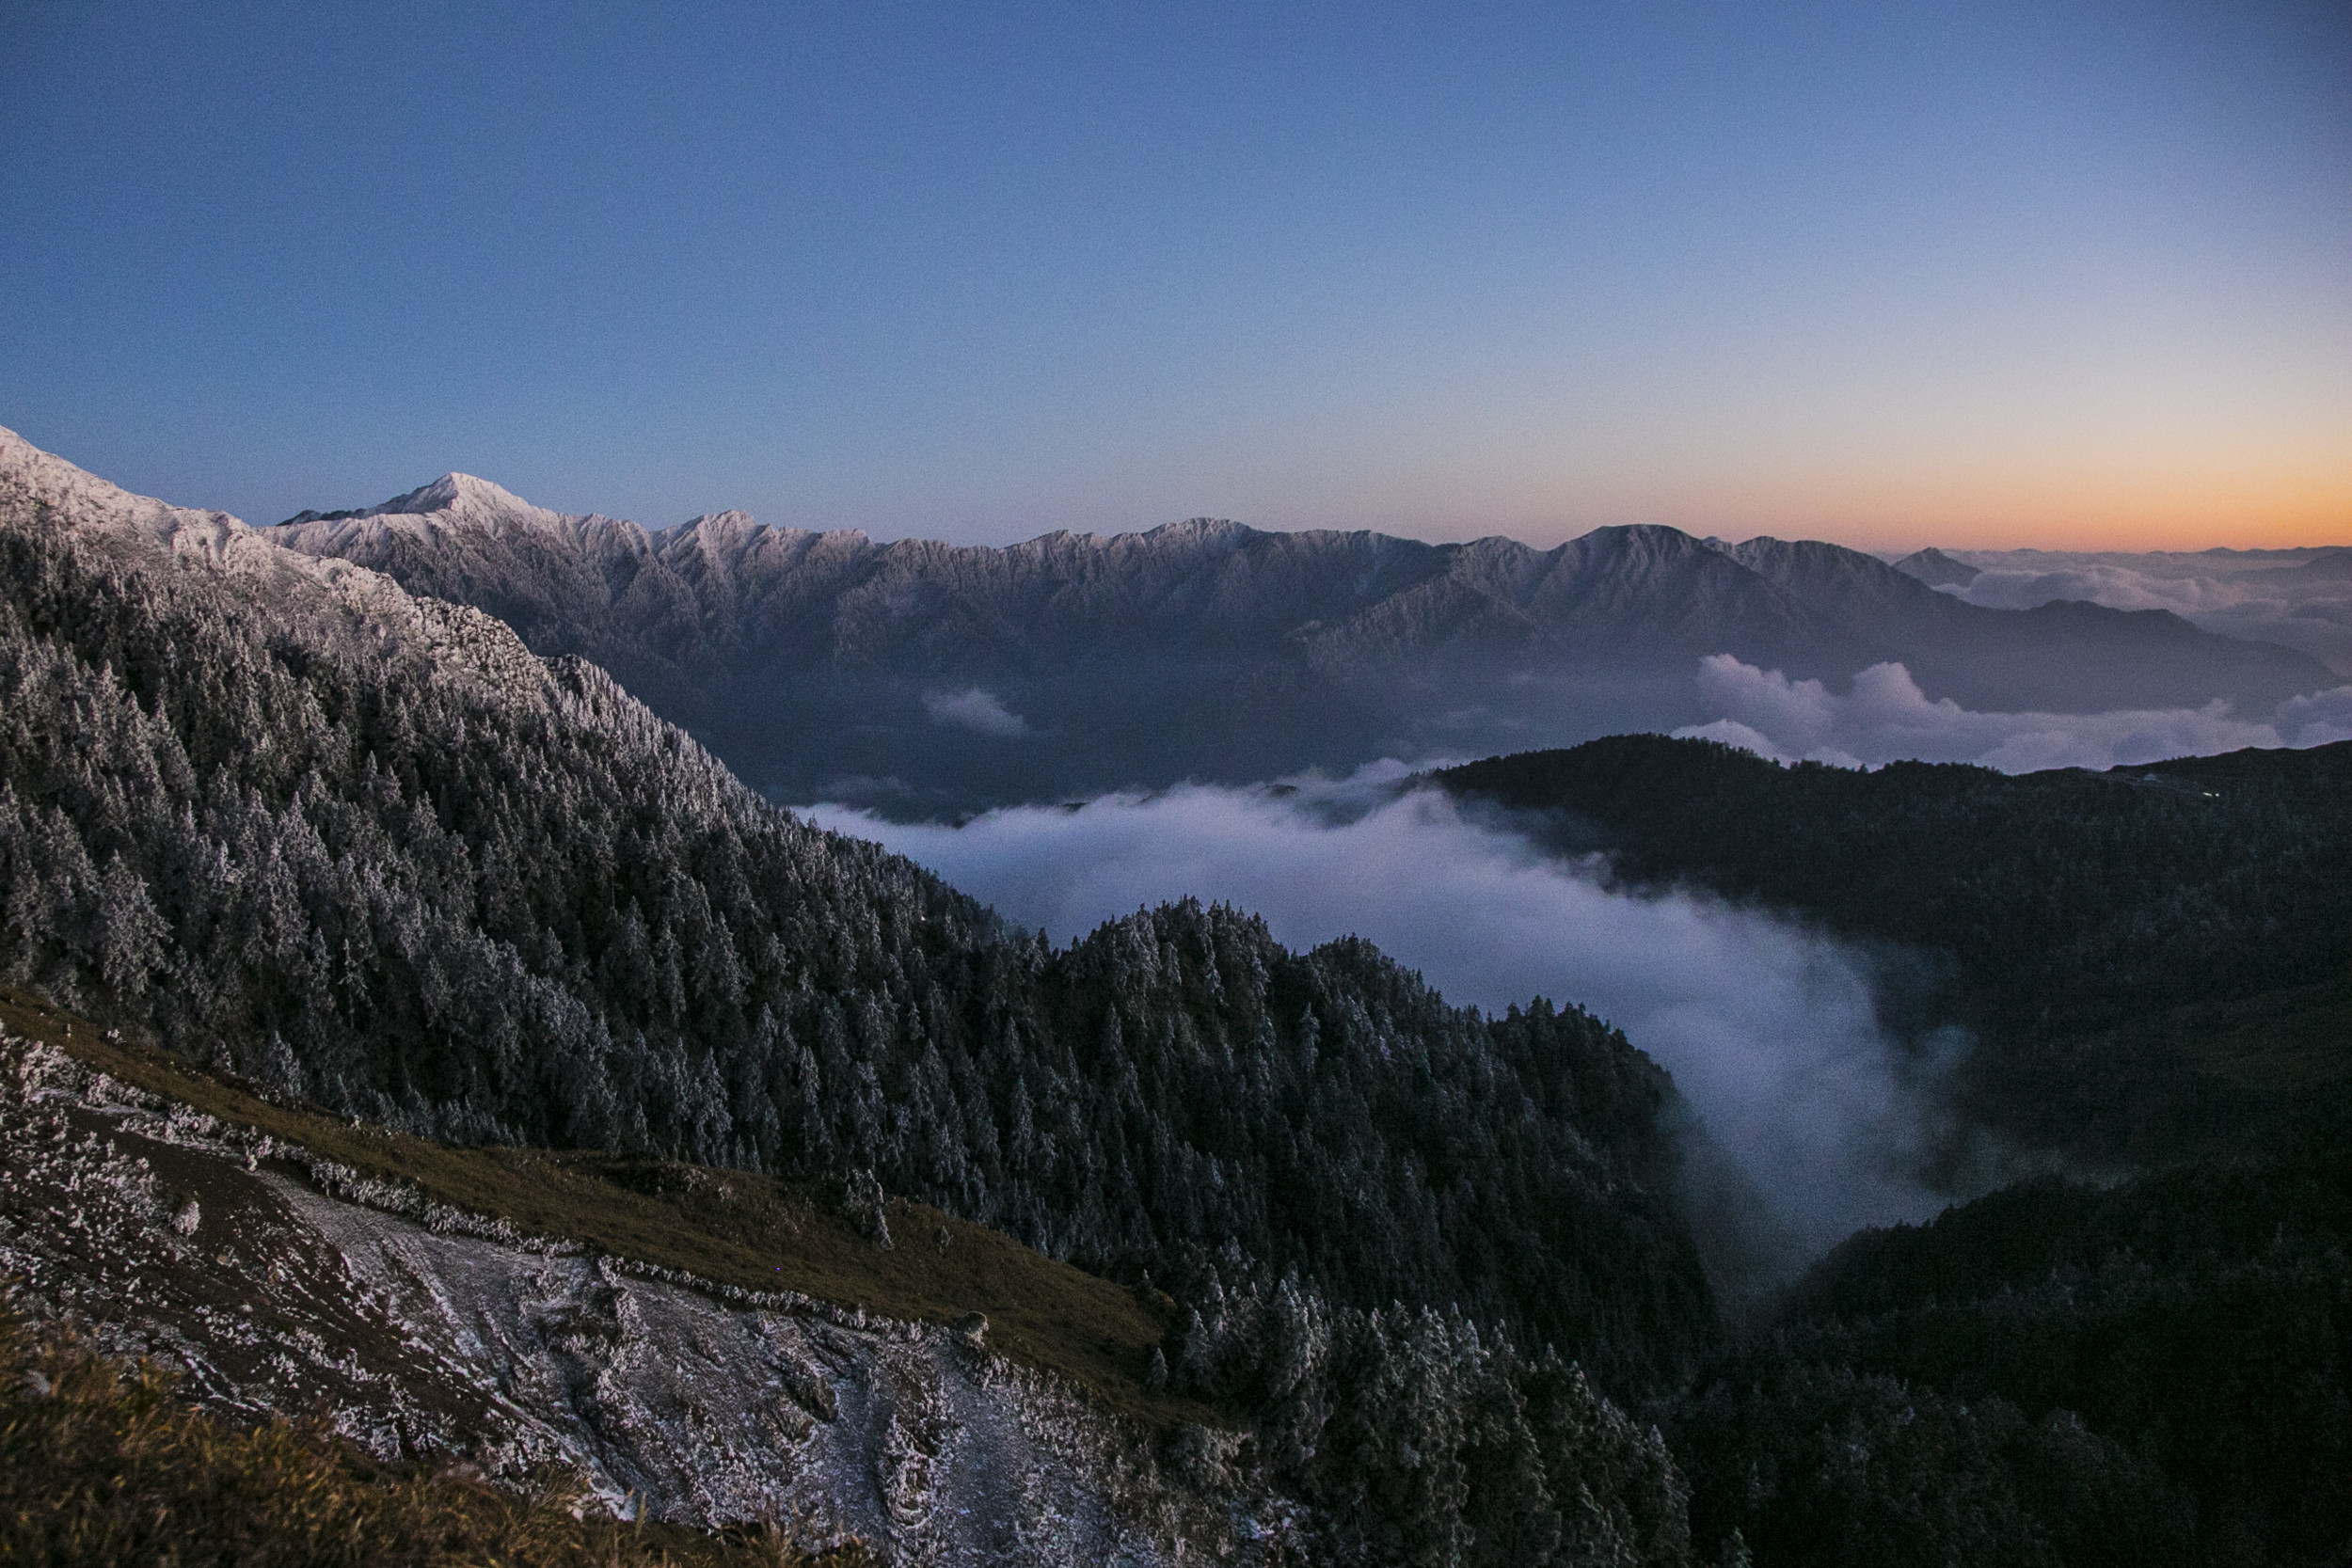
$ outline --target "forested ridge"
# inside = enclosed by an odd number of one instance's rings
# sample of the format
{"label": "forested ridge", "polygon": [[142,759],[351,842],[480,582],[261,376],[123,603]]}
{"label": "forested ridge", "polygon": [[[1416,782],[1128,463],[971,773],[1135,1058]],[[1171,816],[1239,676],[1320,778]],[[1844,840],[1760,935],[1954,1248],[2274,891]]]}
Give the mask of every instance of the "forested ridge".
{"label": "forested ridge", "polygon": [[[408,596],[350,567],[290,566],[236,525],[127,524],[15,470],[0,493],[0,952],[11,976],[287,1096],[441,1138],[599,1147],[882,1186],[1006,1230],[1052,1256],[1176,1294],[1164,1376],[1263,1427],[1268,1451],[1372,1560],[1410,1560],[1432,1541],[1472,1560],[1530,1560],[1617,1540],[1623,1560],[1680,1561],[1680,1490],[1662,1451],[1584,1389],[1584,1373],[1622,1398],[1669,1386],[1717,1337],[1714,1309],[1684,1226],[1669,1205],[1668,1079],[1601,1022],[1540,1002],[1497,1020],[1454,1007],[1361,942],[1290,954],[1251,916],[1190,903],[1140,911],[1063,949],[1010,927],[906,861],[819,832],[765,802],[584,662],[537,660],[487,615]],[[1621,1481],[1585,1485],[1574,1472],[1605,1452]]]}
{"label": "forested ridge", "polygon": [[1564,850],[1605,849],[1618,877],[1631,884],[1683,880],[1728,897],[1804,912],[1836,930],[1943,951],[1957,960],[1955,994],[1990,1022],[2062,1031],[2097,1027],[2135,1011],[2337,977],[2352,958],[2352,744],[2180,760],[2096,773],[2074,768],[2015,776],[1971,765],[1894,762],[1869,771],[1803,763],[1788,768],[1718,742],[1629,735],[1563,751],[1494,758],[1436,774],[1450,790],[1550,816],[1549,838]]}
{"label": "forested ridge", "polygon": [[2352,1556],[2352,1172],[2344,1156],[2352,1079],[2344,1046],[2352,998],[2352,745],[2242,752],[2094,773],[2073,769],[2012,777],[1975,767],[1899,763],[1867,771],[1772,762],[1715,742],[1631,735],[1559,752],[1494,758],[1437,775],[1458,797],[1501,807],[1561,855],[1603,855],[1604,874],[1629,888],[1685,887],[1804,917],[1878,955],[1886,1022],[1915,1038],[1958,1022],[1976,1041],[1952,1085],[1956,1124],[2141,1174],[2106,1186],[2040,1177],[1950,1210],[1933,1223],[1856,1235],[1732,1340],[1661,1414],[1692,1481],[1694,1538],[1740,1534],[1759,1564],[2341,1564]]}
{"label": "forested ridge", "polygon": [[1857,1235],[1816,1267],[1773,1323],[1709,1365],[1668,1418],[1677,1453],[1692,1471],[1694,1532],[1703,1540],[1738,1528],[1762,1562],[1870,1565],[1944,1562],[2149,1565],[2344,1562],[2352,1542],[2352,1164],[2341,1153],[2270,1164],[2184,1168],[2106,1188],[2045,1178],[1993,1195],[1927,1224]]}
{"label": "forested ridge", "polygon": [[2027,1139],[2093,1158],[2134,1162],[2327,1146],[2352,1132],[2352,1065],[2326,1047],[2352,1020],[2352,743],[2184,759],[2097,773],[2074,768],[2010,777],[1981,767],[1896,762],[1868,771],[1805,763],[1786,767],[1717,742],[1629,735],[1562,751],[1492,758],[1435,775],[1450,792],[1507,809],[1560,854],[1604,854],[1610,876],[1630,887],[1683,885],[1801,916],[1882,954],[1882,1006],[1894,1028],[1915,1034],[1957,1022],[1979,1041],[1961,1087],[1973,1113]]}

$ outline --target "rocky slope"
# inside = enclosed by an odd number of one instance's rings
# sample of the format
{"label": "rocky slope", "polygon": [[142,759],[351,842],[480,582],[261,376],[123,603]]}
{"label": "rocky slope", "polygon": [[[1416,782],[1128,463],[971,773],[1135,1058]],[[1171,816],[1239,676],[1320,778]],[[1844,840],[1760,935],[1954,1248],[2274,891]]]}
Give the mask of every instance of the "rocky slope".
{"label": "rocky slope", "polygon": [[203,1408],[246,1420],[327,1407],[337,1429],[380,1459],[465,1460],[488,1477],[521,1485],[550,1465],[579,1472],[615,1511],[710,1529],[736,1521],[787,1521],[807,1545],[856,1537],[901,1563],[1164,1563],[1182,1560],[1184,1543],[1225,1558],[1250,1542],[1278,1546],[1289,1506],[1223,1475],[1213,1435],[1186,1479],[1165,1476],[1147,1436],[1100,1413],[1069,1386],[995,1356],[978,1334],[871,1315],[786,1291],[756,1295],[480,1220],[80,1066],[57,1048],[0,1037],[1,1272],[15,1281],[19,1305],[81,1323],[109,1354],[156,1358]]}
{"label": "rocky slope", "polygon": [[916,813],[1202,776],[1254,780],[1309,765],[1344,768],[1373,757],[1525,747],[1701,720],[1692,677],[1699,657],[1726,651],[1758,666],[1834,680],[1883,658],[1905,660],[1930,694],[1981,708],[2058,711],[2201,705],[2218,695],[2261,707],[2330,682],[2325,668],[2284,650],[2206,635],[2175,617],[2063,604],[2026,613],[1963,605],[1873,558],[1832,546],[1760,539],[1728,546],[1657,527],[1604,528],[1547,552],[1498,538],[1438,546],[1363,532],[1270,533],[1206,519],[1111,538],[1057,533],[999,549],[767,528],[731,511],[657,531],[601,516],[555,515],[469,476],[453,475],[374,508],[302,515],[270,532],[292,549],[372,565],[422,594],[477,605],[509,623],[536,652],[584,654],[709,744],[753,783],[790,800],[830,795]]}

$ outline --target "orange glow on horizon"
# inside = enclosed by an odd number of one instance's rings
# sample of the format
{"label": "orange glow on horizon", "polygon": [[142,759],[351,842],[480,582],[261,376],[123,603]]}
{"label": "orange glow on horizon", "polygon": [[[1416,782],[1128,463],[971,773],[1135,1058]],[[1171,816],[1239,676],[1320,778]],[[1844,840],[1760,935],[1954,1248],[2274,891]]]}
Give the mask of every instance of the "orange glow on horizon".
{"label": "orange glow on horizon", "polygon": [[2286,489],[2264,494],[2243,484],[2153,488],[2144,491],[2050,491],[2030,495],[1846,498],[1831,505],[1769,505],[1724,508],[1725,522],[1735,515],[1756,519],[1746,531],[1828,538],[1863,549],[1906,551],[1929,545],[1963,549],[2037,548],[2064,551],[2132,551],[2285,548],[2352,546],[2352,485]]}
{"label": "orange glow on horizon", "polygon": [[1670,496],[1643,497],[1627,485],[1603,515],[1590,502],[1561,507],[1525,506],[1523,538],[1555,544],[1609,522],[1657,522],[1702,535],[1825,539],[1868,551],[1908,551],[1928,546],[1983,550],[2029,548],[2089,552],[2352,546],[2352,472],[2272,475],[2257,481],[2239,474],[2174,472],[2122,481],[2104,475],[2000,476],[1939,483],[1919,479],[1809,483],[1792,474],[1748,485],[1724,480]]}

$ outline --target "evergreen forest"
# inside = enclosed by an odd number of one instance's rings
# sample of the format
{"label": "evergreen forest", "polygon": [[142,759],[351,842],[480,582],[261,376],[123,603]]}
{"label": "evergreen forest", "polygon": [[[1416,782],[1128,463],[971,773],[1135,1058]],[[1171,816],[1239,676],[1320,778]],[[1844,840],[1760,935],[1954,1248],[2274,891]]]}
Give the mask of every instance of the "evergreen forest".
{"label": "evergreen forest", "polygon": [[1868,771],[1776,763],[1714,742],[1635,736],[1479,762],[1437,775],[1458,797],[1504,813],[1563,855],[1597,856],[1620,886],[1687,888],[1801,917],[1873,953],[1888,1023],[1922,1045],[1957,1027],[1973,1045],[1948,1084],[1956,1129],[1994,1134],[2016,1157],[2101,1178],[2032,1177],[1918,1225],[1856,1235],[1738,1328],[1664,1417],[1692,1484],[1694,1536],[1739,1534],[1758,1563],[2324,1564],[2352,1560],[2352,745],[2248,752],[2096,773],[2071,769],[2012,777],[1975,767],[1896,763]]}

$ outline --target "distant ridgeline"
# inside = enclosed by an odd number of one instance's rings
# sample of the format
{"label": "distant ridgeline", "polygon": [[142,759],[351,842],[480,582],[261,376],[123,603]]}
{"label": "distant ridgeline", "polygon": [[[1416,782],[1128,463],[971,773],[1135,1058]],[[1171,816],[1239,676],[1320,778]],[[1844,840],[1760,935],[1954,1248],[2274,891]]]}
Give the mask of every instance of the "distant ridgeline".
{"label": "distant ridgeline", "polygon": [[664,717],[688,728],[754,786],[787,800],[841,800],[915,816],[1194,780],[1253,782],[1312,767],[1343,771],[1381,756],[1452,755],[1713,720],[1693,680],[1701,658],[1715,654],[1835,683],[1879,660],[1902,660],[1928,694],[1977,709],[2073,712],[2200,705],[2225,695],[2251,713],[2340,680],[2304,654],[2204,632],[2176,615],[2062,601],[2022,611],[1968,605],[1867,554],[1820,542],[1702,540],[1668,527],[1603,528],[1546,551],[1502,538],[1439,545],[1362,531],[1269,532],[1206,518],[1115,537],[1058,532],[1000,548],[766,527],[727,512],[665,530],[538,508],[480,479],[453,475],[372,509],[303,515],[266,534],[292,549],[383,570],[413,593],[471,605],[502,618],[535,653],[591,657]]}
{"label": "distant ridgeline", "polygon": [[1966,1091],[2000,1126],[2076,1154],[2150,1164],[2223,1152],[2277,1153],[2283,1139],[2324,1148],[2352,1131],[2352,745],[2184,759],[2098,773],[2071,768],[2012,777],[1973,766],[1898,763],[1866,772],[1805,764],[1787,768],[1718,743],[1630,735],[1562,751],[1497,757],[1434,775],[1454,795],[1511,810],[1562,854],[1606,851],[1613,877],[1636,887],[1683,884],[1798,914],[1885,952],[1883,1003],[1893,1022],[1915,1031],[1958,1022],[1982,1037]]}
{"label": "distant ridgeline", "polygon": [[1714,1309],[1685,1227],[1669,1204],[1668,1079],[1618,1034],[1579,1011],[1538,1005],[1492,1021],[1453,1006],[1359,941],[1290,954],[1252,916],[1188,904],[1138,912],[1063,950],[1012,928],[906,860],[816,830],[768,804],[581,659],[539,660],[483,612],[413,598],[374,573],[287,552],[232,520],[132,498],[8,436],[0,474],[0,953],[9,973],[292,1097],[449,1139],[602,1147],[822,1177],[872,1169],[886,1187],[1006,1230],[1057,1258],[1175,1291],[1203,1320],[1169,1354],[1175,1377],[1238,1392],[1278,1347],[1248,1338],[1285,1273],[1339,1309],[1426,1306],[1580,1360],[1606,1388],[1639,1391],[1671,1378],[1716,1338]]}

